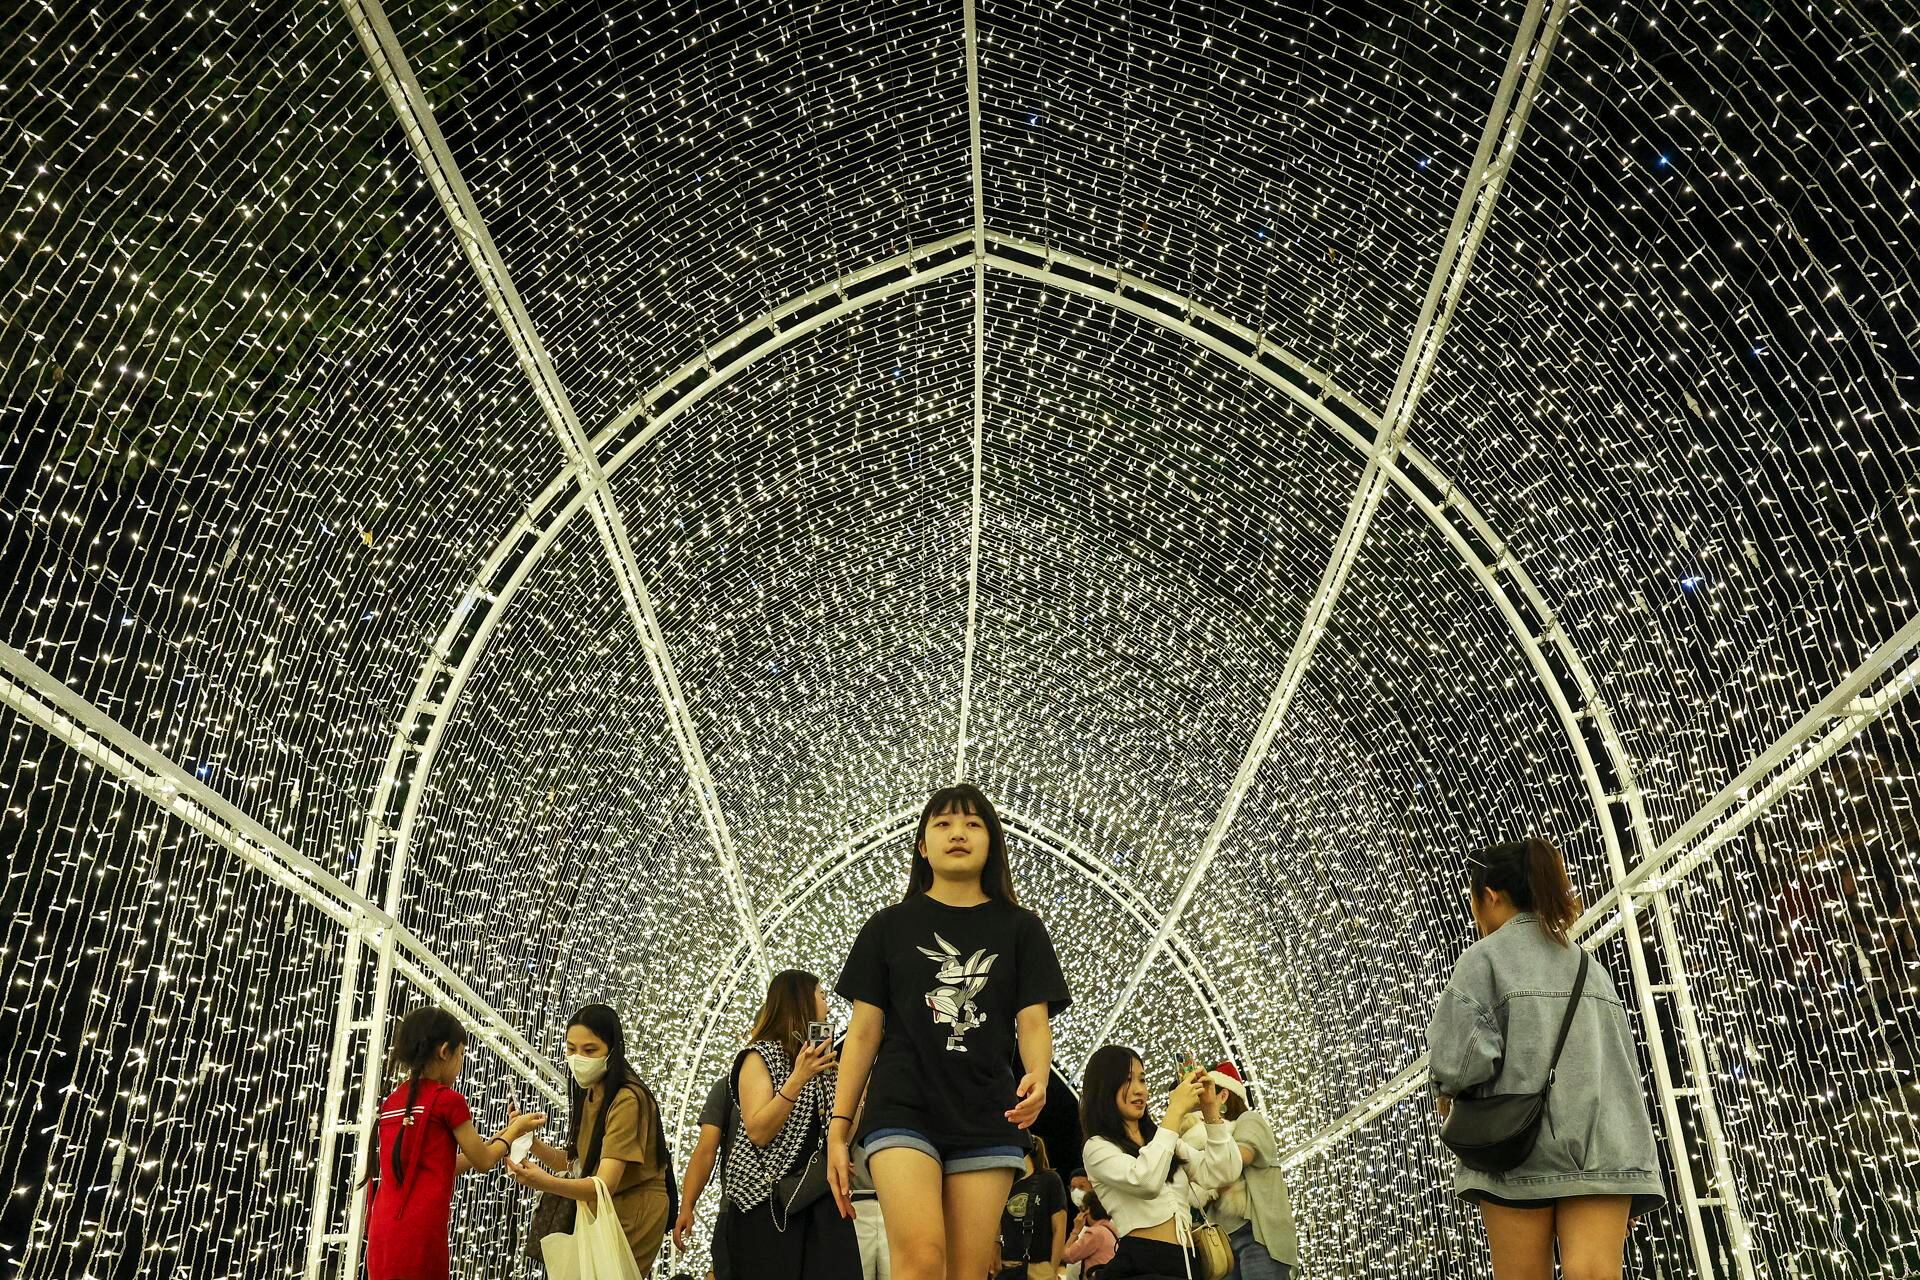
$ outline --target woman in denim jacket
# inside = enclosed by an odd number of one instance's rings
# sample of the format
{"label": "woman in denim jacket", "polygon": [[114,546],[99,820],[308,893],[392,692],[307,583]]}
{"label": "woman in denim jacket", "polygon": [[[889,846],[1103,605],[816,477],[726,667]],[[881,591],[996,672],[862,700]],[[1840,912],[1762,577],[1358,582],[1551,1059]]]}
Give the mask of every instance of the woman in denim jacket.
{"label": "woman in denim jacket", "polygon": [[[1564,1280],[1620,1280],[1628,1221],[1665,1203],[1663,1185],[1626,1012],[1604,967],[1593,963],[1561,1057],[1536,1145],[1523,1163],[1503,1174],[1457,1168],[1454,1191],[1482,1209],[1495,1280],[1551,1280],[1557,1237]],[[1481,938],[1464,952],[1436,1006],[1428,1030],[1430,1074],[1443,1118],[1457,1095],[1535,1092],[1542,1088],[1581,957],[1567,930],[1579,913],[1558,848],[1536,837],[1493,847],[1469,859],[1471,910]]]}

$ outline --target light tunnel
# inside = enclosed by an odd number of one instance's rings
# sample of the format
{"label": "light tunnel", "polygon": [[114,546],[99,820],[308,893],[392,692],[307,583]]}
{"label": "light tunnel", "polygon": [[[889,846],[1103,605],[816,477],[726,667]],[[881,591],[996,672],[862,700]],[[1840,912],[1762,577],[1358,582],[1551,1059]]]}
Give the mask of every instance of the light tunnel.
{"label": "light tunnel", "polygon": [[[1920,95],[1915,17],[1895,5],[1421,0],[1329,5],[989,0],[60,5],[13,2],[1,44],[0,367],[4,368],[5,939],[0,941],[0,1257],[23,1278],[356,1276],[367,1127],[384,1089],[373,1068],[399,1012],[442,1003],[477,1035],[463,1087],[478,1109],[562,1102],[564,1020],[584,1000],[620,1008],[683,1163],[701,1097],[738,1048],[773,969],[837,974],[859,923],[902,891],[920,801],[955,777],[979,783],[1006,815],[1019,894],[1048,922],[1075,997],[1053,1028],[1061,1079],[1110,1041],[1168,1068],[1187,1050],[1241,1062],[1281,1138],[1308,1277],[1488,1276],[1478,1218],[1452,1195],[1425,1079],[1422,1027],[1470,931],[1461,870],[1468,850],[1528,832],[1560,843],[1586,910],[1574,930],[1628,998],[1670,1203],[1630,1233],[1628,1275],[1888,1279],[1920,1273],[1920,854],[1919,569]],[[529,1198],[497,1182],[455,1201],[457,1274],[520,1277]]]}

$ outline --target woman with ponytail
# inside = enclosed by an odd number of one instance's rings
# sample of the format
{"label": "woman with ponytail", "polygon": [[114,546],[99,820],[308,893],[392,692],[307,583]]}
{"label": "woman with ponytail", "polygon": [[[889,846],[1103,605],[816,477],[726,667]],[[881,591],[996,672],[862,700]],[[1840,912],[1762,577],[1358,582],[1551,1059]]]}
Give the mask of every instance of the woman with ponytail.
{"label": "woman with ponytail", "polygon": [[[1580,982],[1582,953],[1568,932],[1580,913],[1560,851],[1545,838],[1534,837],[1489,848],[1468,858],[1465,878],[1478,940],[1461,956],[1428,1025],[1430,1076],[1443,1119],[1455,1098],[1534,1093],[1548,1087],[1544,1117],[1530,1153],[1517,1166],[1497,1174],[1460,1165],[1453,1180],[1456,1194],[1479,1207],[1488,1233],[1494,1280],[1551,1280],[1557,1243],[1565,1280],[1619,1280],[1629,1220],[1663,1205],[1665,1196],[1626,1011],[1605,968],[1592,960]],[[1577,982],[1581,990],[1556,1067],[1554,1051]]]}
{"label": "woman with ponytail", "polygon": [[470,1169],[488,1171],[505,1156],[512,1141],[544,1123],[544,1114],[514,1116],[502,1134],[482,1140],[474,1126],[466,1099],[452,1087],[463,1068],[467,1033],[455,1015],[434,1006],[410,1012],[394,1035],[388,1071],[406,1077],[383,1102],[377,1122],[374,1163],[368,1178],[367,1273],[369,1280],[447,1280],[450,1270],[449,1222],[455,1175]]}
{"label": "woman with ponytail", "polygon": [[605,1184],[641,1275],[649,1273],[674,1214],[674,1190],[657,1103],[628,1060],[623,1027],[615,1010],[604,1004],[587,1004],[573,1014],[566,1032],[566,1060],[572,1080],[569,1090],[571,1116],[568,1145],[563,1149],[535,1138],[532,1154],[551,1168],[568,1170],[568,1176],[558,1176],[532,1162],[507,1162],[511,1174],[525,1186],[591,1206],[597,1204],[596,1178]]}

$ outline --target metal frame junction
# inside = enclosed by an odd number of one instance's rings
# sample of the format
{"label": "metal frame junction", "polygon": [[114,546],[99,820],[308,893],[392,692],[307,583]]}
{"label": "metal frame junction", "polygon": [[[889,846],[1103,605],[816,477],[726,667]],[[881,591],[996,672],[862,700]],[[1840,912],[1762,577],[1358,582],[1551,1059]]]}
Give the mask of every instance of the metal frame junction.
{"label": "metal frame junction", "polygon": [[[1630,762],[1591,674],[1531,577],[1469,498],[1408,440],[1382,453],[1384,420],[1327,376],[1243,324],[1148,280],[1039,244],[988,231],[985,267],[1083,296],[1145,319],[1232,362],[1300,406],[1379,473],[1444,537],[1499,613],[1541,684],[1576,756],[1605,840],[1616,885],[1627,875],[1623,839],[1644,850],[1653,847]],[[743,327],[659,383],[595,436],[592,446],[608,477],[659,436],[670,422],[754,364],[825,324],[929,282],[973,267],[973,233],[959,233],[872,265],[792,301]],[[447,627],[473,636],[444,678],[447,689],[464,682],[513,594],[589,495],[576,468],[555,477],[495,551]],[[1750,1276],[1747,1236],[1723,1142],[1710,1143],[1706,1193],[1683,1177],[1683,1208],[1703,1273],[1712,1274],[1702,1211],[1719,1211],[1741,1276]],[[1687,1054],[1688,1085],[1670,1081],[1663,1055],[1656,1054],[1656,1082],[1677,1169],[1692,1170],[1677,1106],[1689,1098],[1709,1135],[1719,1130],[1702,1058]],[[1699,1043],[1692,1001],[1677,963],[1666,967],[1678,980],[1655,984],[1634,929],[1632,934],[1637,1002],[1651,1033],[1660,1026],[1655,996],[1671,991],[1682,1044]],[[436,741],[452,703],[428,697],[409,706],[397,735],[426,733]],[[424,786],[424,769],[415,769],[409,800]]]}
{"label": "metal frame junction", "polygon": [[[432,999],[462,1011],[505,1068],[558,1104],[564,1101],[561,1078],[546,1057],[404,926],[18,651],[0,643],[0,703],[169,814],[216,842],[346,931],[393,940],[396,972]],[[1591,906],[1573,927],[1573,936],[1590,946],[1625,928],[1637,903],[1657,902],[1699,869],[1715,866],[1719,852],[1920,686],[1920,617],[1916,615],[1669,837],[1614,890]],[[1411,1063],[1373,1095],[1287,1152],[1282,1163],[1293,1168],[1319,1157],[1420,1090],[1425,1078],[1425,1060]],[[910,830],[912,815],[902,811],[851,840],[800,878],[797,889],[767,913],[775,928],[814,894],[876,847]],[[1143,927],[1156,916],[1142,896],[1055,832],[1012,814],[1009,829],[1052,853],[1105,891]],[[1229,1054],[1243,1043],[1201,960],[1176,936],[1171,945],[1176,964],[1213,1022]],[[674,1123],[682,1123],[692,1075],[717,1023],[709,1018],[694,1056],[682,1070]],[[309,1266],[317,1277],[326,1247],[346,1243],[343,1231],[316,1242]],[[730,955],[728,998],[741,973],[744,944]],[[1730,1248],[1751,1250],[1750,1237],[1728,1236]],[[1704,1053],[1695,1025],[1687,1056]],[[1705,1132],[1709,1144],[1724,1144],[1722,1133]]]}
{"label": "metal frame junction", "polygon": [[[368,899],[362,882],[350,887],[14,648],[0,643],[0,702],[151,802],[209,838],[340,927],[350,953],[372,949],[382,957],[382,982],[374,1012],[355,1020],[346,1030],[372,1038],[378,1033],[393,975],[398,974],[434,1001],[462,1013],[503,1065],[559,1106],[565,1103],[563,1083],[551,1061],[396,918],[391,906],[381,906]],[[346,1061],[337,1040],[329,1059],[326,1114],[318,1138],[329,1163],[316,1165],[307,1264],[308,1275],[316,1275],[328,1246],[357,1244],[353,1223],[341,1231],[331,1227],[331,1166],[341,1136],[351,1134],[357,1152],[371,1116],[350,1121],[335,1114],[336,1103],[345,1093]],[[342,970],[343,997],[360,986],[356,974]],[[351,1204],[364,1207],[364,1197],[350,1197]]]}
{"label": "metal frame junction", "polygon": [[[1913,617],[1811,709],[1629,873],[1625,880],[1586,908],[1569,933],[1587,947],[1603,943],[1624,928],[1627,914],[1620,903],[1642,903],[1666,896],[1699,869],[1714,865],[1721,850],[1785,799],[1816,770],[1892,711],[1920,682],[1920,615]],[[1282,1158],[1283,1165],[1295,1166],[1325,1154],[1331,1147],[1420,1090],[1427,1078],[1427,1061],[1423,1054],[1350,1111],[1293,1147]],[[1696,1023],[1690,1053],[1701,1051]]]}
{"label": "metal frame junction", "polygon": [[[675,666],[632,547],[626,523],[596,454],[441,131],[410,64],[378,0],[341,0],[344,11],[562,450],[591,518],[649,668],[723,882],[758,972],[771,975],[750,894]],[[333,1117],[348,1059],[378,1060],[384,1051],[394,953],[390,938],[375,947],[370,1011],[359,1013],[367,945],[359,931],[346,938],[329,1076],[328,1108],[317,1160],[307,1275],[318,1275],[326,1246],[338,1243],[349,1268],[358,1254],[366,1213],[364,1197],[349,1197],[345,1232],[324,1229],[330,1216],[340,1136],[353,1135],[350,1186],[363,1179],[369,1155],[358,1137],[371,1125],[380,1098],[378,1077],[362,1072],[355,1123]],[[386,911],[397,912],[408,863],[415,818],[446,722],[444,714],[432,716],[424,745],[397,734],[381,778],[365,835],[355,890],[365,895],[382,851],[387,853]],[[445,707],[456,699],[465,679],[444,684],[423,671],[414,691]],[[388,827],[393,795],[412,754],[417,756],[399,820]],[[445,654],[437,651],[429,665],[445,663]]]}

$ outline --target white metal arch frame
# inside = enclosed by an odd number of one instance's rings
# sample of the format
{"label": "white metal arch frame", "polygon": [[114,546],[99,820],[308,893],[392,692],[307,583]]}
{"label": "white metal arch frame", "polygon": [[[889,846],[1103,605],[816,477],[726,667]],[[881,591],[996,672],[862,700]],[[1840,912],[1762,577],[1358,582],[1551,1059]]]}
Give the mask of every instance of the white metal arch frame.
{"label": "white metal arch frame", "polygon": [[[1417,447],[1403,441],[1396,456],[1379,457],[1379,466],[1391,482],[1446,539],[1502,617],[1536,675],[1575,754],[1602,835],[1616,889],[1628,889],[1627,849],[1637,858],[1656,848],[1627,751],[1600,690],[1556,615],[1524,568],[1469,499]],[[1726,1150],[1696,1016],[1662,891],[1630,889],[1617,897],[1633,965],[1638,1005],[1649,1036],[1659,1037],[1661,1024],[1655,994],[1672,994],[1688,1082],[1675,1087],[1662,1051],[1651,1054],[1667,1133],[1698,1268],[1704,1276],[1714,1274],[1701,1210],[1719,1208],[1739,1275],[1751,1278],[1751,1243]],[[1384,437],[1381,418],[1326,378],[1287,358],[1256,332],[1177,294],[1083,259],[998,236],[988,265],[1071,290],[1150,319],[1231,360],[1308,409],[1363,459],[1375,459],[1375,442]],[[1693,1183],[1692,1161],[1676,1100],[1692,1098],[1706,1135],[1710,1193],[1703,1195]],[[1641,898],[1651,901],[1659,919],[1665,982],[1653,981],[1634,921]],[[1317,399],[1295,378],[1320,378]]]}
{"label": "white metal arch frame", "polygon": [[1297,635],[1197,856],[1193,858],[1160,929],[1137,962],[1109,1016],[1108,1026],[1131,1002],[1155,961],[1166,935],[1199,890],[1265,764],[1362,553],[1388,481],[1381,466],[1401,453],[1412,430],[1414,413],[1438,359],[1540,89],[1566,13],[1567,0],[1530,0],[1516,27],[1504,74],[1494,96],[1447,235],[1430,274],[1422,309],[1412,329],[1386,406],[1380,413],[1373,447],[1363,467],[1318,584],[1303,610]]}
{"label": "white metal arch frame", "polygon": [[[880,848],[914,831],[920,810],[900,809],[862,830],[810,865],[768,909],[762,920],[770,936],[816,894]],[[1131,883],[1115,875],[1105,863],[1087,853],[1074,840],[1025,815],[1002,811],[1002,822],[1009,834],[1029,842],[1062,863],[1071,872],[1101,890],[1149,936],[1159,924],[1159,913]],[[711,977],[701,1006],[707,1010],[691,1052],[681,1059],[670,1089],[673,1102],[670,1135],[677,1135],[702,1084],[695,1075],[707,1059],[707,1049],[720,1020],[738,991],[744,948],[736,944]],[[1177,931],[1167,944],[1175,969],[1188,985],[1227,1057],[1245,1064],[1256,1084],[1265,1081],[1229,1005],[1223,1000],[1206,962]]]}
{"label": "white metal arch frame", "polygon": [[[1655,847],[1628,756],[1594,678],[1532,578],[1468,496],[1414,444],[1403,441],[1396,454],[1379,456],[1383,419],[1334,380],[1251,327],[1150,280],[1044,245],[988,231],[987,268],[1050,285],[1136,315],[1229,360],[1309,413],[1364,462],[1375,460],[1388,481],[1447,542],[1499,613],[1541,684],[1579,762],[1618,888],[1627,878],[1628,849],[1638,858]],[[490,554],[435,643],[399,720],[362,849],[388,849],[390,886],[404,881],[408,847],[393,834],[409,828],[451,710],[511,599],[590,495],[577,466],[558,472]],[[975,266],[971,230],[911,249],[808,292],[740,328],[663,379],[593,437],[593,453],[608,480],[682,414],[763,359],[809,333],[885,299]],[[1688,1084],[1673,1085],[1662,1053],[1653,1054],[1662,1107],[1698,1265],[1712,1273],[1700,1210],[1719,1208],[1742,1276],[1751,1276],[1750,1246],[1724,1147],[1693,1006],[1669,924],[1659,930],[1665,981],[1655,983],[1629,923],[1639,1007],[1650,1034],[1661,1027],[1654,995],[1673,994]],[[1676,1098],[1692,1098],[1707,1138],[1712,1195],[1694,1188]],[[1617,898],[1624,919],[1631,922],[1643,900],[1664,915],[1664,890],[1633,889]],[[340,1050],[354,1015],[344,998],[335,1045]],[[345,1055],[338,1051],[328,1081],[345,1072]]]}

